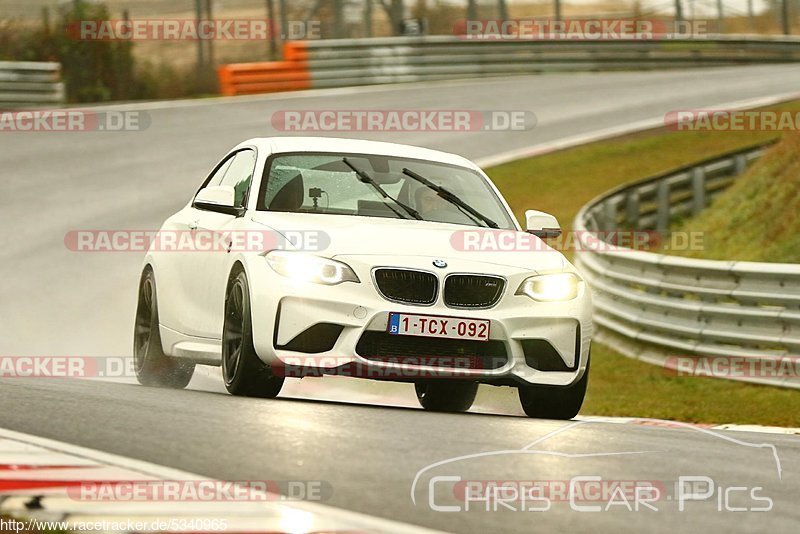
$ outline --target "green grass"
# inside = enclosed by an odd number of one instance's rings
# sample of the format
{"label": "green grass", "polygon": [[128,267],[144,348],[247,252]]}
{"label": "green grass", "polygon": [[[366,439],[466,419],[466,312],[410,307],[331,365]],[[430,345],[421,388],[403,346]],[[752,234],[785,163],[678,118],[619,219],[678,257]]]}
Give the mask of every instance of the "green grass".
{"label": "green grass", "polygon": [[[525,209],[536,209],[554,214],[567,232],[578,210],[594,197],[616,186],[733,150],[780,137],[776,132],[680,132],[657,129],[582,146],[490,168],[487,172],[504,194],[519,220],[524,220]],[[587,397],[582,414],[647,417],[702,423],[746,423],[783,426],[800,426],[800,392],[718,379],[670,376],[661,368],[627,358],[604,346],[595,344]],[[775,110],[800,110],[800,101],[763,108]],[[762,183],[769,184],[769,173],[762,175]],[[772,209],[766,217],[776,216],[777,211]],[[723,227],[720,232],[733,231],[731,227]],[[799,175],[795,164],[795,184]],[[752,232],[759,234],[757,226]]]}
{"label": "green grass", "polygon": [[[596,196],[616,186],[736,149],[777,138],[779,134],[775,132],[715,132],[669,131],[658,129],[598,142],[489,168],[487,172],[506,197],[519,220],[524,220],[525,209],[536,209],[551,213],[556,216],[565,230],[569,230],[579,208]],[[800,100],[763,109],[782,109],[800,111]]]}
{"label": "green grass", "polygon": [[684,221],[675,227],[675,231],[703,233],[703,248],[682,249],[672,253],[698,258],[790,263],[800,263],[800,133],[792,132],[759,160],[727,190],[714,200],[711,206],[693,218]]}
{"label": "green grass", "polygon": [[594,344],[592,351],[592,365],[587,396],[581,413],[585,415],[596,415],[658,418],[695,423],[730,423],[793,427],[800,427],[800,391],[742,383],[728,380],[686,376],[676,376],[659,367],[630,359],[601,344]]}

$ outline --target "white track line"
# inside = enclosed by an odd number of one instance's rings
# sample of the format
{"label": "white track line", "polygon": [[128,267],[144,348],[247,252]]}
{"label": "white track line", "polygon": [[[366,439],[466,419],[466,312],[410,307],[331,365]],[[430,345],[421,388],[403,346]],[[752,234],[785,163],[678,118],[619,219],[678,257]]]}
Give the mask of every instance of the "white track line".
{"label": "white track line", "polygon": [[[75,523],[87,521],[152,521],[156,519],[191,518],[224,518],[227,522],[227,531],[268,532],[349,532],[422,533],[434,531],[407,524],[309,502],[282,500],[279,495],[262,492],[263,501],[234,501],[192,502],[80,500],[56,485],[51,489],[23,489],[3,491],[3,483],[10,484],[11,480],[102,481],[112,484],[116,481],[209,481],[218,482],[207,477],[95,450],[0,428],[0,463],[17,465],[23,468],[0,471],[0,512],[46,520],[63,520]],[[33,497],[40,497],[41,509],[32,510],[27,506]],[[44,469],[26,470],[25,466],[46,466]],[[251,496],[256,490],[247,489]],[[47,466],[60,466],[56,470]]]}
{"label": "white track line", "polygon": [[[541,143],[525,148],[517,149],[478,159],[476,163],[482,167],[491,167],[560,150],[624,135],[666,126],[672,124],[665,121],[665,116],[661,116],[630,123],[566,137],[552,141]],[[710,106],[703,109],[736,110],[748,109],[767,106],[793,100],[800,99],[800,92],[789,92],[766,97],[759,97]]]}
{"label": "white track line", "polygon": [[667,420],[658,420],[645,418],[629,417],[593,416],[577,416],[575,420],[615,424],[631,424],[645,426],[652,426],[672,428],[680,428],[695,427],[710,430],[718,430],[742,432],[791,435],[800,435],[800,428],[767,426],[752,424],[699,424],[685,423]]}

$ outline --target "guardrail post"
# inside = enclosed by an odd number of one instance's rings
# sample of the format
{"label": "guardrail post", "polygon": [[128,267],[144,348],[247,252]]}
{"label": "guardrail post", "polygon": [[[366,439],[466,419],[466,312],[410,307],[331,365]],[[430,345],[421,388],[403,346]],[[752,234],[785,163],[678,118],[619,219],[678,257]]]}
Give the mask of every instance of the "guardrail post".
{"label": "guardrail post", "polygon": [[668,230],[670,221],[670,183],[665,179],[659,182],[657,188],[657,212],[656,229],[660,231],[664,231]]}
{"label": "guardrail post", "polygon": [[745,154],[739,154],[734,157],[734,175],[742,174],[745,170],[747,165],[747,160]]}
{"label": "guardrail post", "polygon": [[692,214],[696,215],[706,208],[705,171],[704,167],[694,167],[691,172],[692,194]]}
{"label": "guardrail post", "polygon": [[640,197],[638,188],[628,192],[626,199],[626,225],[633,229],[638,229],[640,208]]}
{"label": "guardrail post", "polygon": [[592,215],[587,222],[587,228],[590,232],[597,233],[599,230],[599,225],[594,215]]}
{"label": "guardrail post", "polygon": [[604,230],[608,232],[612,232],[616,231],[617,215],[617,203],[609,199],[604,204],[604,212],[603,217],[605,222],[605,226]]}

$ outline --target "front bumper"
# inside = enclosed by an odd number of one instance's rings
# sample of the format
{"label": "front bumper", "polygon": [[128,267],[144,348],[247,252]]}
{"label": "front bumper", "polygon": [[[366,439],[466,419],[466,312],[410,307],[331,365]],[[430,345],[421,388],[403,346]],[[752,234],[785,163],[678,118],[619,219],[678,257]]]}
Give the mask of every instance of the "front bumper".
{"label": "front bumper", "polygon": [[[449,376],[497,384],[534,384],[566,386],[580,379],[586,368],[592,332],[591,305],[588,288],[573,301],[555,303],[537,302],[524,295],[513,294],[524,279],[533,274],[530,270],[487,264],[482,262],[448,261],[453,264],[437,273],[441,281],[450,272],[500,275],[507,280],[504,296],[490,309],[456,309],[445,306],[440,297],[433,305],[421,306],[389,302],[379,293],[370,274],[374,266],[396,266],[398,258],[362,257],[338,258],[349,264],[359,276],[360,283],[347,282],[334,286],[294,282],[273,272],[266,263],[250,266],[254,341],[257,354],[268,365],[285,368],[312,367],[336,374],[344,368],[356,366],[369,377],[404,380]],[[381,361],[364,352],[364,333],[386,333],[390,312],[490,320],[490,338],[494,347],[502,346],[507,359],[496,365],[464,365],[465,358],[451,359],[449,364],[438,358],[433,366],[424,351],[417,360],[389,358]],[[286,349],[305,332],[320,332],[309,329],[320,324],[330,325],[338,333],[331,347],[312,348],[313,352]],[[561,360],[559,370],[541,370],[531,365],[531,340],[541,340],[547,343]],[[433,257],[403,257],[403,267],[430,271]],[[408,344],[426,345],[433,350],[438,340],[414,337]],[[391,336],[396,344],[406,336]],[[454,358],[464,354],[459,348]]]}

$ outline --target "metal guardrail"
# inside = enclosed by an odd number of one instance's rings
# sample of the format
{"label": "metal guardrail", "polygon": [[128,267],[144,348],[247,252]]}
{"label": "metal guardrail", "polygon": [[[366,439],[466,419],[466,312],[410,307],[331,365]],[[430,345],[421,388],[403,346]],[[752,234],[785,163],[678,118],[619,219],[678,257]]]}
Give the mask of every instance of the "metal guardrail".
{"label": "metal guardrail", "polygon": [[228,95],[315,88],[322,88],[529,74],[553,71],[621,70],[703,67],[753,63],[800,62],[800,39],[729,36],[719,36],[695,39],[557,40],[480,40],[460,38],[453,36],[428,36],[361,39],[341,39],[289,42],[284,46],[284,61],[223,65],[218,70],[222,93]]}
{"label": "metal guardrail", "polygon": [[[597,239],[602,233],[624,228],[638,230],[665,230],[672,218],[700,212],[713,197],[722,192],[747,165],[765,152],[767,145],[759,145],[618,188],[593,200],[581,209],[573,224],[581,243],[583,252],[576,254],[576,263],[595,292],[594,320],[604,337],[630,356],[671,368],[682,365],[675,356],[690,357],[692,373],[712,370],[729,378],[800,389],[800,376],[773,372],[777,369],[796,370],[800,355],[800,265],[771,263],[703,260],[658,254],[611,246]],[[716,367],[727,357],[728,366]]]}
{"label": "metal guardrail", "polygon": [[59,63],[45,62],[14,62],[0,61],[0,109],[24,107],[33,107],[62,104],[65,97],[64,86],[61,80],[61,67]]}

